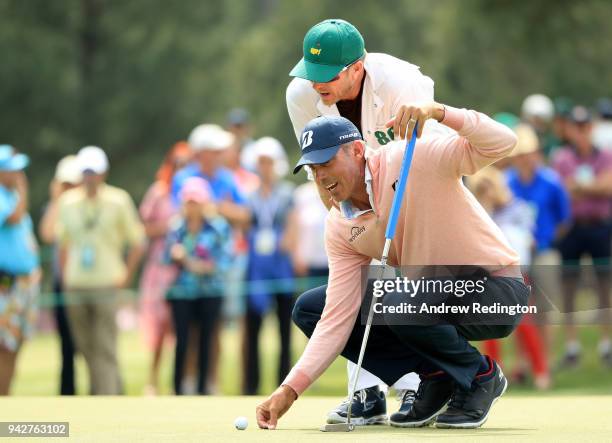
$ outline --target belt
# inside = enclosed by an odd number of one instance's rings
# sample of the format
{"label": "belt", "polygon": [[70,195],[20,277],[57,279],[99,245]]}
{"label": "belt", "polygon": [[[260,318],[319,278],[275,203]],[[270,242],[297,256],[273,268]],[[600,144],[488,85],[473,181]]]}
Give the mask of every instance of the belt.
{"label": "belt", "polygon": [[602,225],[610,223],[610,219],[605,217],[598,217],[594,216],[592,217],[576,217],[574,220],[574,224],[580,226],[591,226]]}

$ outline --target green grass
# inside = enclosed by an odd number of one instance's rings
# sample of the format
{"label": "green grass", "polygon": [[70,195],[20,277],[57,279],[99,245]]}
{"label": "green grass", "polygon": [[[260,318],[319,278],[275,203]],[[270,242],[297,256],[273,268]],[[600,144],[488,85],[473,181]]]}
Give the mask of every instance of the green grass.
{"label": "green grass", "polygon": [[[55,395],[58,391],[60,355],[58,338],[53,334],[39,335],[27,342],[19,357],[17,374],[12,391],[14,395],[39,396]],[[595,327],[582,327],[580,331],[584,354],[580,368],[573,370],[554,373],[554,388],[550,393],[581,394],[612,394],[612,369],[601,366],[595,350],[599,333]],[[120,333],[119,342],[119,361],[127,395],[141,395],[146,384],[150,357],[137,331]],[[221,365],[219,371],[221,392],[225,395],[240,395],[241,369],[239,330],[236,325],[223,328]],[[261,334],[262,363],[262,376],[261,393],[271,392],[276,386],[276,370],[278,350],[277,329],[274,317],[268,317]],[[319,380],[307,391],[307,395],[325,395],[346,396],[346,367],[344,358],[338,358]],[[172,346],[167,346],[163,358],[160,381],[162,394],[171,394],[171,379],[173,351]],[[83,394],[88,393],[87,370],[81,357],[77,358],[77,377],[78,393]],[[307,340],[298,329],[293,329],[293,362],[297,359]],[[511,339],[506,340],[503,367],[508,374],[514,365],[514,353]],[[561,331],[556,327],[556,345],[555,362],[561,347]],[[529,393],[533,391],[528,387],[521,387],[511,384],[511,392]]]}
{"label": "green grass", "polygon": [[[325,413],[335,405],[340,398],[328,397],[300,398],[279,422],[277,430],[271,431],[258,429],[255,420],[255,407],[263,397],[104,397],[0,398],[1,421],[68,421],[70,426],[70,440],[82,441],[143,442],[158,441],[205,442],[262,441],[269,443],[290,441],[294,443],[322,441],[328,442],[397,441],[497,441],[512,442],[519,441],[540,442],[610,441],[612,433],[612,396],[565,396],[536,398],[515,395],[503,398],[494,405],[488,420],[482,428],[473,430],[448,430],[432,428],[403,429],[386,426],[371,426],[357,429],[350,433],[322,433],[317,430],[324,423]],[[236,416],[247,416],[250,426],[244,431],[238,431],[232,426]],[[397,407],[393,399],[389,405],[390,410]]]}

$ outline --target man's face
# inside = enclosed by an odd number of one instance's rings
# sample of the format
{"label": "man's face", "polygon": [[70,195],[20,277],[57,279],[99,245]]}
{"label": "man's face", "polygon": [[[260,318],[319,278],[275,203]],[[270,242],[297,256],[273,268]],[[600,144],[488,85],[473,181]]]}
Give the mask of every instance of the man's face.
{"label": "man's face", "polygon": [[540,162],[540,156],[539,152],[533,152],[529,153],[517,155],[512,158],[512,163],[514,167],[521,171],[531,172],[536,169]]}
{"label": "man's face", "polygon": [[591,137],[592,133],[592,125],[590,122],[584,123],[579,123],[569,122],[566,127],[566,134],[569,139],[578,149],[588,151],[592,146],[592,141]]}
{"label": "man's face", "polygon": [[330,197],[337,202],[348,200],[358,188],[359,182],[363,178],[364,158],[364,145],[360,142],[354,142],[340,148],[334,157],[326,163],[317,165],[311,165],[315,180],[318,185],[329,192]]}
{"label": "man's face", "polygon": [[197,160],[200,165],[202,171],[207,175],[213,175],[222,164],[223,160],[223,154],[224,150],[203,150],[196,153],[195,156]]}
{"label": "man's face", "polygon": [[275,168],[274,170],[275,162],[273,158],[263,155],[258,158],[257,166],[257,170],[259,175],[265,182],[270,182],[274,181],[275,177]]}
{"label": "man's face", "polygon": [[340,73],[333,79],[329,82],[321,83],[311,82],[314,89],[319,95],[324,104],[328,106],[332,105],[341,100],[350,99],[350,93],[357,81],[359,81],[359,73],[363,68],[363,61],[358,61]]}
{"label": "man's face", "polygon": [[105,175],[103,174],[96,174],[90,171],[83,171],[83,178],[82,183],[85,188],[91,190],[95,189],[104,181]]}

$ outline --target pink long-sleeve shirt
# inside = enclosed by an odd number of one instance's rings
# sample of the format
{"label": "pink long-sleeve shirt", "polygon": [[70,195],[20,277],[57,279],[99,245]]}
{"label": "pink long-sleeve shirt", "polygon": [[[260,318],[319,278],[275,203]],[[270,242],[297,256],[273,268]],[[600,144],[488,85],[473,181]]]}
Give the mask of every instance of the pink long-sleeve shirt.
{"label": "pink long-sleeve shirt", "polygon": [[[422,265],[482,265],[500,275],[517,274],[519,259],[498,228],[462,182],[461,176],[472,174],[510,153],[516,144],[516,135],[505,126],[476,111],[447,107],[443,124],[458,132],[444,135],[424,133],[417,142],[396,231],[389,254],[388,263],[393,266]],[[384,236],[394,192],[393,186],[399,176],[405,145],[404,140],[388,144],[385,148],[366,152],[366,161],[371,174],[374,209],[352,219],[344,218],[339,210],[332,207],[326,221],[325,243],[329,261],[329,276],[325,306],[321,317],[301,357],[283,382],[300,394],[317,379],[342,351],[354,326],[361,304],[361,266],[369,264],[372,258],[380,258],[385,240]]]}

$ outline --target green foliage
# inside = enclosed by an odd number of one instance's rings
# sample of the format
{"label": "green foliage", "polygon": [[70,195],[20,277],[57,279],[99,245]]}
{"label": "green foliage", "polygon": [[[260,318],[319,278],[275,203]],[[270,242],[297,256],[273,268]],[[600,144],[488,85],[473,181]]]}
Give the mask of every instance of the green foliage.
{"label": "green foliage", "polygon": [[46,198],[47,185],[58,159],[89,143],[103,146],[111,160],[111,182],[130,190],[136,199],[140,199],[166,149],[179,139],[185,139],[193,126],[206,120],[223,124],[228,108],[242,105],[251,111],[258,135],[273,135],[283,141],[294,159],[298,150],[286,111],[284,96],[289,71],[301,56],[301,42],[308,28],[324,18],[338,17],[349,20],[361,30],[369,52],[387,52],[416,64],[436,81],[436,95],[440,101],[490,112],[517,111],[525,95],[539,91],[554,96],[564,95],[588,104],[612,90],[610,59],[612,40],[608,25],[612,3],[604,0],[536,0],[527,2],[476,0],[397,1],[337,0],[251,0],[204,1],[120,0],[0,0],[0,101],[3,105],[0,120],[0,143],[12,143],[32,156],[30,172],[33,214]]}

